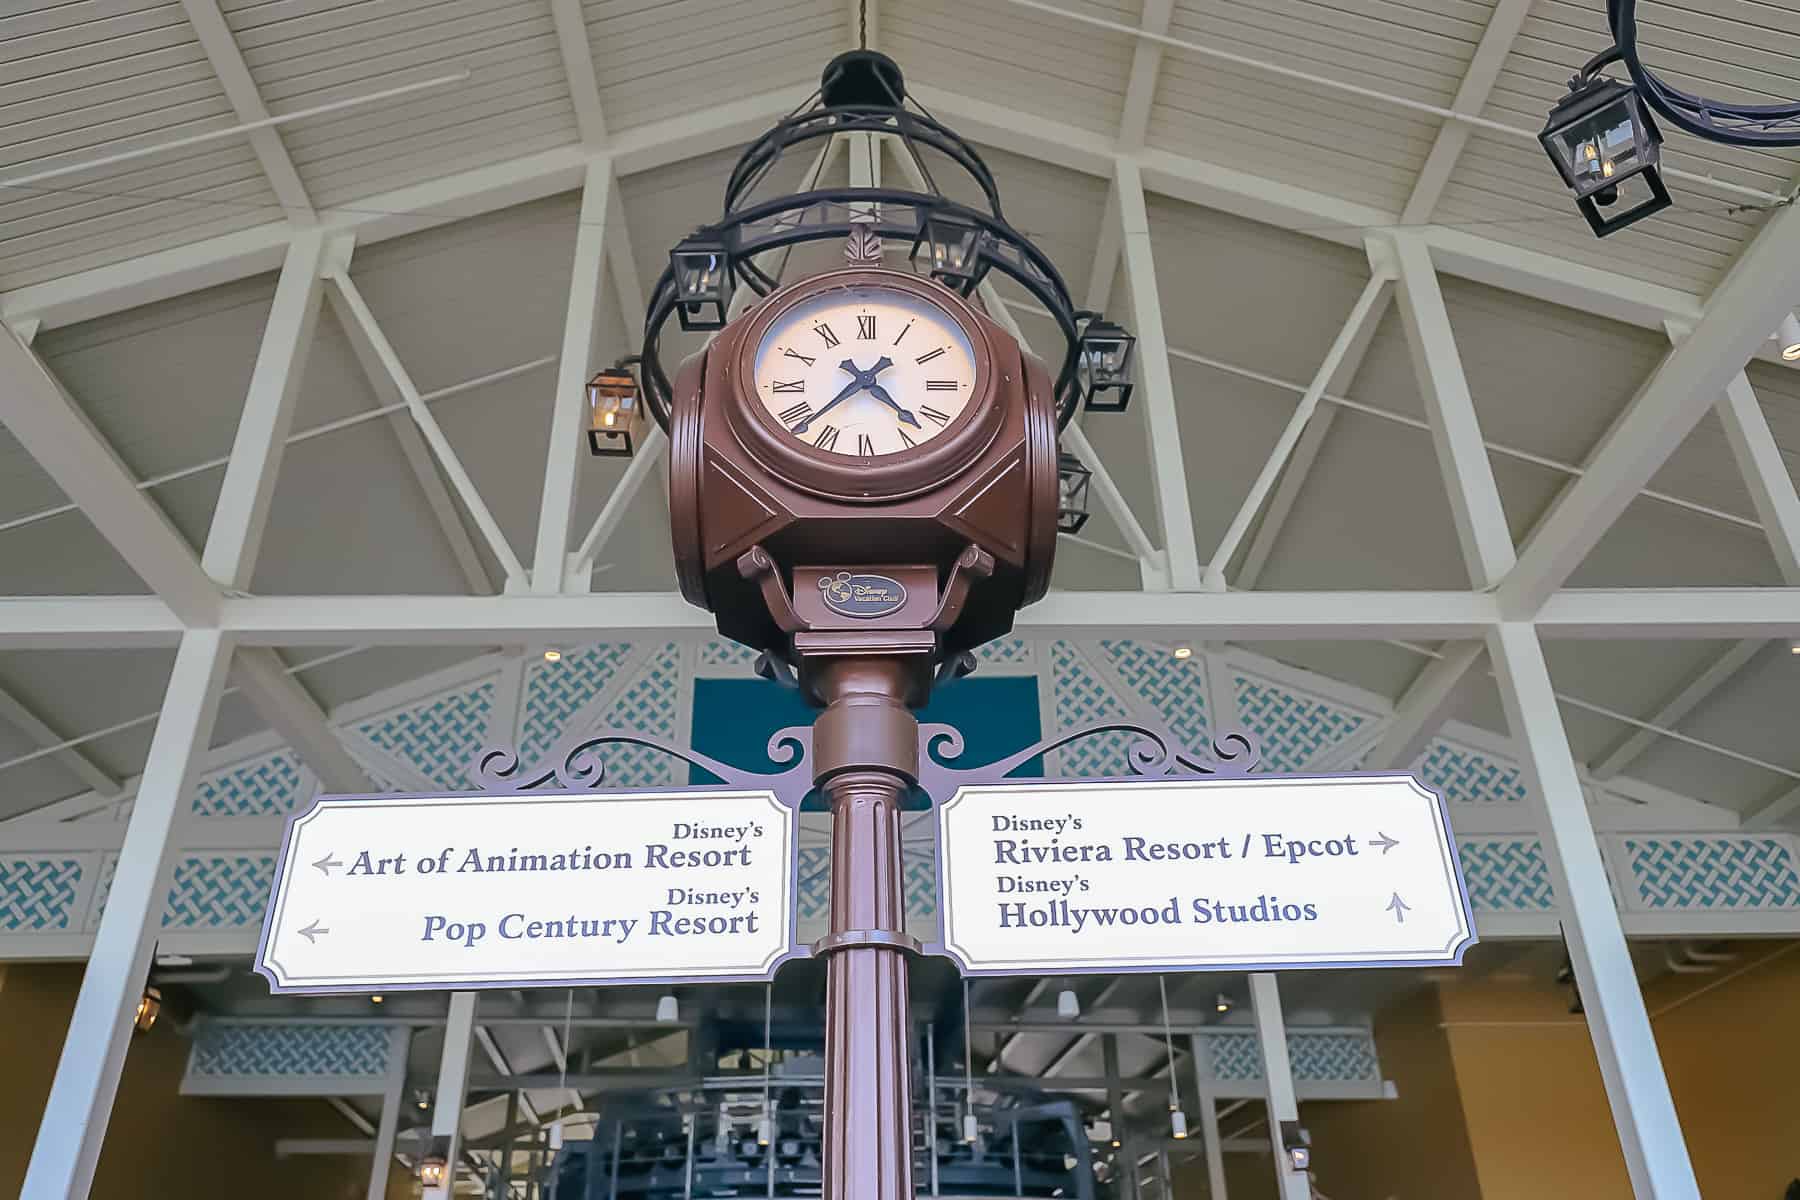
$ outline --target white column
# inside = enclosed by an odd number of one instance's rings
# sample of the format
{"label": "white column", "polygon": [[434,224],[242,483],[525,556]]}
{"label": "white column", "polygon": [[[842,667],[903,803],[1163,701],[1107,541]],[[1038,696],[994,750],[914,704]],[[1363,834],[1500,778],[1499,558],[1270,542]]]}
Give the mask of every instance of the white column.
{"label": "white column", "polygon": [[434,1144],[449,1139],[445,1151],[446,1169],[443,1187],[425,1191],[425,1200],[451,1200],[457,1165],[460,1155],[460,1129],[466,1093],[477,997],[476,992],[454,992],[451,996],[441,1055],[432,1116],[431,1133]]}
{"label": "white column", "polygon": [[366,1200],[385,1200],[390,1170],[393,1159],[399,1115],[404,1101],[404,1085],[407,1071],[410,1031],[405,1027],[396,1025],[390,1032],[389,1063],[381,1110],[374,1143],[373,1160]]}
{"label": "white column", "polygon": [[1693,1200],[1700,1195],[1594,834],[1536,630],[1527,623],[1502,622],[1489,634],[1488,645],[1526,782],[1543,809],[1538,824],[1544,832],[1547,864],[1558,899],[1573,968],[1634,1192],[1640,1199]]}
{"label": "white column", "polygon": [[554,594],[563,590],[571,524],[579,486],[579,468],[585,456],[582,433],[585,416],[584,386],[594,365],[591,361],[604,266],[605,223],[613,186],[611,159],[600,157],[591,161],[586,169],[559,363],[557,368],[532,576],[533,592]]}
{"label": "white column", "polygon": [[231,640],[216,630],[195,630],[182,636],[102,919],[91,952],[21,1192],[22,1200],[82,1200],[89,1190],[132,1033],[135,1011],[145,985],[172,873],[177,820],[192,791],[211,734],[230,658]]}
{"label": "white column", "polygon": [[1190,1033],[1190,1050],[1196,1078],[1197,1108],[1201,1129],[1203,1149],[1208,1176],[1209,1200],[1228,1200],[1222,1148],[1210,1056],[1203,1035]]}
{"label": "white column", "polygon": [[1310,1184],[1306,1172],[1293,1172],[1281,1147],[1280,1122],[1298,1120],[1297,1104],[1276,975],[1263,972],[1250,974],[1254,1020],[1263,1057],[1268,1109],[1268,1122],[1279,1200],[1310,1200]]}
{"label": "white column", "polygon": [[1202,582],[1173,382],[1154,264],[1142,178],[1135,160],[1118,158],[1115,168],[1124,261],[1131,298],[1142,381],[1139,403],[1143,405],[1157,505],[1167,557],[1168,578],[1172,590],[1199,590]]}

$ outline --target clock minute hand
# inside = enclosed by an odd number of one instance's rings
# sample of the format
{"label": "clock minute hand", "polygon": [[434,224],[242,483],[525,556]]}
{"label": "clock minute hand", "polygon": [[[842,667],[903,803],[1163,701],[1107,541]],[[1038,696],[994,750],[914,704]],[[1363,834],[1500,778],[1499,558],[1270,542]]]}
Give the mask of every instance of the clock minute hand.
{"label": "clock minute hand", "polygon": [[[797,436],[806,434],[812,421],[860,390],[865,387],[865,377],[858,373],[855,378],[836,396],[817,411],[809,414],[796,425],[789,427],[791,432]],[[843,367],[854,372],[854,367],[846,360]]]}
{"label": "clock minute hand", "polygon": [[899,405],[881,385],[871,382],[868,386],[868,390],[876,399],[892,408],[896,413],[900,421],[916,428],[922,428],[921,424],[911,411]]}

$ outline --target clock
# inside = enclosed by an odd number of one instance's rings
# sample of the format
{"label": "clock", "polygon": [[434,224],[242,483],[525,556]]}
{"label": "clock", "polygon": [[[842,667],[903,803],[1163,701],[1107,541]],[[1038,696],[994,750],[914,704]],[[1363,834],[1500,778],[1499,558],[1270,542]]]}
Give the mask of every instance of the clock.
{"label": "clock", "polygon": [[736,354],[739,403],[733,405],[733,424],[743,442],[793,483],[814,493],[854,500],[889,500],[930,486],[979,454],[999,425],[998,385],[1015,381],[1019,372],[994,371],[995,350],[986,321],[947,288],[905,273],[863,268],[805,281],[770,298],[754,313]]}

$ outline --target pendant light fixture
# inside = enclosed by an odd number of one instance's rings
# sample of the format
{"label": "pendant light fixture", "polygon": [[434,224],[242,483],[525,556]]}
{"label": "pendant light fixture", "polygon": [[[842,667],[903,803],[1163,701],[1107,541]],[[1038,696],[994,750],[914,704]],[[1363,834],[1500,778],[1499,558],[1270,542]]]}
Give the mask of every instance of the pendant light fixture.
{"label": "pendant light fixture", "polygon": [[1168,1060],[1170,1077],[1170,1091],[1169,1106],[1172,1138],[1179,1140],[1187,1138],[1188,1132],[1187,1120],[1180,1104],[1179,1074],[1176,1069],[1171,1030],[1165,976],[1159,975],[1158,980],[1166,1055]]}

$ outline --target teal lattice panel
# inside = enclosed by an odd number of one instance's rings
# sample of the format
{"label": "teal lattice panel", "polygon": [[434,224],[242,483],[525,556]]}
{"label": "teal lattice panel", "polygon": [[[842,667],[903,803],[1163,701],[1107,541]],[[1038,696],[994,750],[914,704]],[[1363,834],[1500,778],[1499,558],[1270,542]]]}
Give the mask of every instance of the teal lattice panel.
{"label": "teal lattice panel", "polygon": [[1293,1074],[1298,1079],[1339,1082],[1380,1080],[1380,1071],[1372,1036],[1355,1033],[1327,1033],[1291,1032],[1288,1039]]}
{"label": "teal lattice panel", "polygon": [[401,759],[446,790],[466,790],[472,787],[465,773],[487,741],[496,685],[490,681],[439,696],[427,702],[391,712],[358,725],[357,732],[381,749]]}
{"label": "teal lattice panel", "polygon": [[1134,641],[1121,640],[1100,643],[1116,672],[1161,718],[1187,746],[1204,749],[1208,734],[1205,668],[1201,659],[1174,660],[1167,650]]}
{"label": "teal lattice panel", "polygon": [[88,907],[88,914],[85,924],[88,931],[97,929],[107,901],[116,871],[117,863],[117,854],[107,853],[102,858],[93,902]]}
{"label": "teal lattice panel", "polygon": [[273,855],[219,853],[191,855],[178,862],[163,915],[163,928],[183,930],[227,930],[260,925],[270,897],[275,865]]}
{"label": "teal lattice panel", "polygon": [[1537,837],[1504,837],[1460,839],[1458,843],[1458,853],[1472,908],[1479,912],[1512,913],[1538,913],[1554,911],[1556,904],[1547,866]]}
{"label": "teal lattice panel", "polygon": [[[1070,642],[1058,641],[1052,645],[1053,692],[1057,731],[1128,716],[1128,708]],[[1061,776],[1083,778],[1127,775],[1129,771],[1127,753],[1135,737],[1125,733],[1111,733],[1083,739],[1059,750]]]}
{"label": "teal lattice panel", "polygon": [[[1320,1082],[1364,1082],[1380,1080],[1380,1066],[1371,1034],[1351,1031],[1314,1032],[1289,1029],[1287,1043],[1293,1075],[1297,1081]],[[1264,1078],[1264,1067],[1260,1044],[1255,1033],[1209,1032],[1201,1035],[1210,1055],[1213,1079],[1232,1081],[1254,1081]]]}
{"label": "teal lattice panel", "polygon": [[65,856],[0,857],[0,933],[44,933],[70,930],[75,917],[74,908],[82,873],[82,862]]}
{"label": "teal lattice panel", "polygon": [[286,1079],[332,1077],[384,1077],[392,1044],[388,1028],[380,1025],[306,1025],[244,1024],[206,1021],[198,1025],[187,1069],[188,1079],[247,1078]]}
{"label": "teal lattice panel", "polygon": [[1776,838],[1721,835],[1702,837],[1626,837],[1623,842],[1632,880],[1643,906],[1653,909],[1729,910],[1800,908],[1800,879],[1790,843]]}
{"label": "teal lattice panel", "polygon": [[698,664],[703,667],[719,668],[728,667],[748,667],[755,661],[755,652],[740,644],[722,639],[715,639],[701,644]]}
{"label": "teal lattice panel", "polygon": [[807,847],[800,850],[797,873],[797,907],[800,920],[823,920],[829,916],[829,850],[825,847]]}
{"label": "teal lattice panel", "polygon": [[930,917],[936,913],[936,864],[935,859],[920,855],[908,855],[904,866],[905,910],[909,917]]}
{"label": "teal lattice panel", "polygon": [[1234,675],[1234,688],[1240,723],[1259,739],[1264,771],[1291,772],[1304,770],[1318,754],[1347,738],[1366,722],[1367,716],[1348,707],[1257,677]]}
{"label": "teal lattice panel", "polygon": [[573,715],[613,683],[631,651],[628,643],[601,643],[566,652],[560,662],[553,664],[540,661],[533,666],[527,683],[519,748],[522,763],[533,764],[563,736]]}
{"label": "teal lattice panel", "polygon": [[298,760],[291,752],[283,750],[203,777],[196,786],[192,809],[193,815],[210,817],[282,815],[290,812],[300,797],[301,780]]}
{"label": "teal lattice panel", "polygon": [[1011,665],[1027,664],[1032,660],[1031,645],[1023,638],[1000,638],[985,644],[976,649],[975,654],[979,663]]}
{"label": "teal lattice panel", "polygon": [[1520,771],[1511,763],[1442,739],[1433,741],[1414,769],[1420,780],[1444,796],[1447,802],[1461,804],[1516,804],[1526,801],[1527,791]]}
{"label": "teal lattice panel", "polygon": [[[601,728],[617,728],[655,735],[673,742],[678,737],[677,712],[681,681],[681,648],[673,642],[660,647],[617,699],[601,715],[596,725]],[[605,748],[606,783],[617,788],[665,786],[676,782],[677,762],[666,755],[644,747],[614,746]]]}

